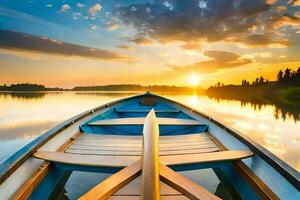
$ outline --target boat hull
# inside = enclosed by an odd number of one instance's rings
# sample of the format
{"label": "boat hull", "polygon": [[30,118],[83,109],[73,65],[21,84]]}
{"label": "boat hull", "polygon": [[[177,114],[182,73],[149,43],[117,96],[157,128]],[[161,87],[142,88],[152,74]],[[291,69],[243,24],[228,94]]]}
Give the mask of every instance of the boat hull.
{"label": "boat hull", "polygon": [[[87,111],[70,119],[47,132],[23,148],[0,165],[0,199],[8,199],[12,197],[30,197],[36,200],[36,196],[45,191],[52,191],[54,186],[62,185],[70,174],[70,170],[89,171],[94,171],[98,168],[55,164],[55,168],[48,163],[48,167],[43,168],[46,162],[32,157],[32,154],[37,151],[61,151],[67,148],[76,138],[79,132],[83,132],[86,134],[105,134],[106,129],[91,125],[89,124],[100,119],[104,119],[116,117],[136,117],[145,117],[151,106],[146,106],[146,108],[136,103],[142,98],[148,97],[155,98],[165,106],[158,107],[156,114],[160,117],[164,117],[175,116],[179,119],[185,120],[194,119],[204,125],[192,130],[199,132],[209,131],[216,143],[220,142],[220,148],[230,150],[250,150],[256,154],[253,157],[234,163],[218,165],[210,164],[194,164],[174,167],[177,171],[197,169],[211,168],[242,178],[236,178],[233,180],[247,180],[250,185],[260,197],[264,197],[270,199],[282,198],[287,199],[300,199],[299,188],[300,190],[299,173],[297,172],[261,146],[237,131],[230,128],[208,116],[187,106],[160,96],[148,93],[126,98]],[[109,132],[119,135],[123,132],[123,135],[141,135],[143,126],[139,124],[133,125],[121,125]],[[174,131],[179,129],[175,126],[160,126],[160,132],[164,135],[183,135],[189,133],[191,127],[186,127],[180,131]],[[119,168],[101,168],[96,172],[116,172]],[[55,183],[51,182],[56,175],[60,174],[61,178]],[[41,169],[44,169],[46,174],[41,175]],[[243,193],[245,199],[246,198],[249,193]],[[127,112],[130,110],[137,110],[134,112]],[[45,196],[49,198],[50,193]],[[21,192],[25,190],[26,194]],[[244,188],[236,188],[239,190]],[[118,115],[114,116],[116,112]]]}

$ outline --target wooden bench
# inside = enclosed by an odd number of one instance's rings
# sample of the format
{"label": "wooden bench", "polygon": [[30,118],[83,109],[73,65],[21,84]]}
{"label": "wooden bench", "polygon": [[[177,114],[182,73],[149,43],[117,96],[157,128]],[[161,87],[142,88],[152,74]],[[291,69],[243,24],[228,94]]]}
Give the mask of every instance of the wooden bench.
{"label": "wooden bench", "polygon": [[[115,112],[120,113],[147,113],[151,111],[149,110],[134,110],[118,109],[116,107]],[[179,110],[154,110],[155,113],[178,113],[181,111]]]}
{"label": "wooden bench", "polygon": [[[124,167],[128,166],[138,160],[141,156],[119,156],[97,155],[90,155],[74,154],[59,152],[42,151],[38,151],[32,155],[37,158],[49,161],[66,164],[73,165],[85,166],[102,167]],[[164,156],[160,156],[160,162],[166,165],[180,165],[200,163],[215,162],[221,162],[238,160],[242,159],[247,158],[253,155],[252,151],[247,150],[243,151],[224,151],[209,153],[197,154],[193,154]]]}
{"label": "wooden bench", "polygon": [[[100,120],[89,123],[88,125],[94,126],[105,125],[143,125],[145,120],[145,118],[141,117],[137,118],[126,118],[108,119]],[[159,126],[160,125],[205,125],[195,120],[184,119],[170,118],[157,118]]]}

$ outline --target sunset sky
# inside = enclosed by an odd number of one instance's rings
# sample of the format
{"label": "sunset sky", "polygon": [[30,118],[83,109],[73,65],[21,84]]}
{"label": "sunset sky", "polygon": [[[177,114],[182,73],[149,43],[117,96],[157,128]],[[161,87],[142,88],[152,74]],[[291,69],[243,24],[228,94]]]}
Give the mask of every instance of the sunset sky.
{"label": "sunset sky", "polygon": [[239,83],[245,78],[251,81],[257,76],[262,75],[271,80],[275,79],[277,70],[289,67],[294,69],[300,67],[300,0],[88,0],[1,0],[0,5],[0,84],[7,84],[24,82],[39,83],[49,86],[56,86],[69,88],[80,85],[95,85],[129,83],[150,84],[189,85],[192,77],[197,76],[200,81],[200,86],[207,87],[217,82],[230,83]]}

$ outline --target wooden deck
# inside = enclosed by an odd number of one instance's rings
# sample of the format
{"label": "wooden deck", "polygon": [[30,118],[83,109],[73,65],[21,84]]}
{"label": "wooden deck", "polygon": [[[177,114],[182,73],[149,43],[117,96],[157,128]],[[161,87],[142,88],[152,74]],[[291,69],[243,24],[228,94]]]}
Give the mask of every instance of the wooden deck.
{"label": "wooden deck", "polygon": [[[138,177],[127,185],[122,188],[111,197],[110,196],[109,200],[140,200],[141,192],[141,178],[140,176]],[[160,184],[160,196],[162,200],[187,200],[190,198],[188,198],[181,193],[176,190],[168,185],[161,181]]]}
{"label": "wooden deck", "polygon": [[[84,134],[76,140],[65,152],[67,153],[87,155],[93,155],[116,156],[142,156],[142,136],[124,136],[110,135]],[[159,141],[159,156],[170,155],[175,155],[196,154],[205,153],[216,152],[220,150],[215,143],[210,140],[206,133],[201,133],[197,134],[192,134],[176,136],[160,136]]]}

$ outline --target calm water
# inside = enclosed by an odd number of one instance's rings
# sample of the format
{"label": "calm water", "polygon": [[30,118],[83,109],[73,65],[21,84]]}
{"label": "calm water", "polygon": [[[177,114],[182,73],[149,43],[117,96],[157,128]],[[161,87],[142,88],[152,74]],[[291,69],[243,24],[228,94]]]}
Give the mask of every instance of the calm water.
{"label": "calm water", "polygon": [[[73,116],[86,110],[117,99],[135,94],[134,92],[115,92],[111,93],[89,92],[80,93],[72,92],[53,92],[49,93],[0,93],[0,162],[4,160],[24,145],[57,124]],[[171,94],[163,94],[167,97],[186,104],[211,116],[233,128],[240,131],[262,145],[295,168],[300,172],[300,122],[288,116],[284,119],[278,118],[275,106],[270,105],[259,107],[259,108],[249,104],[245,104],[238,101],[217,100],[211,99],[206,96]]]}

